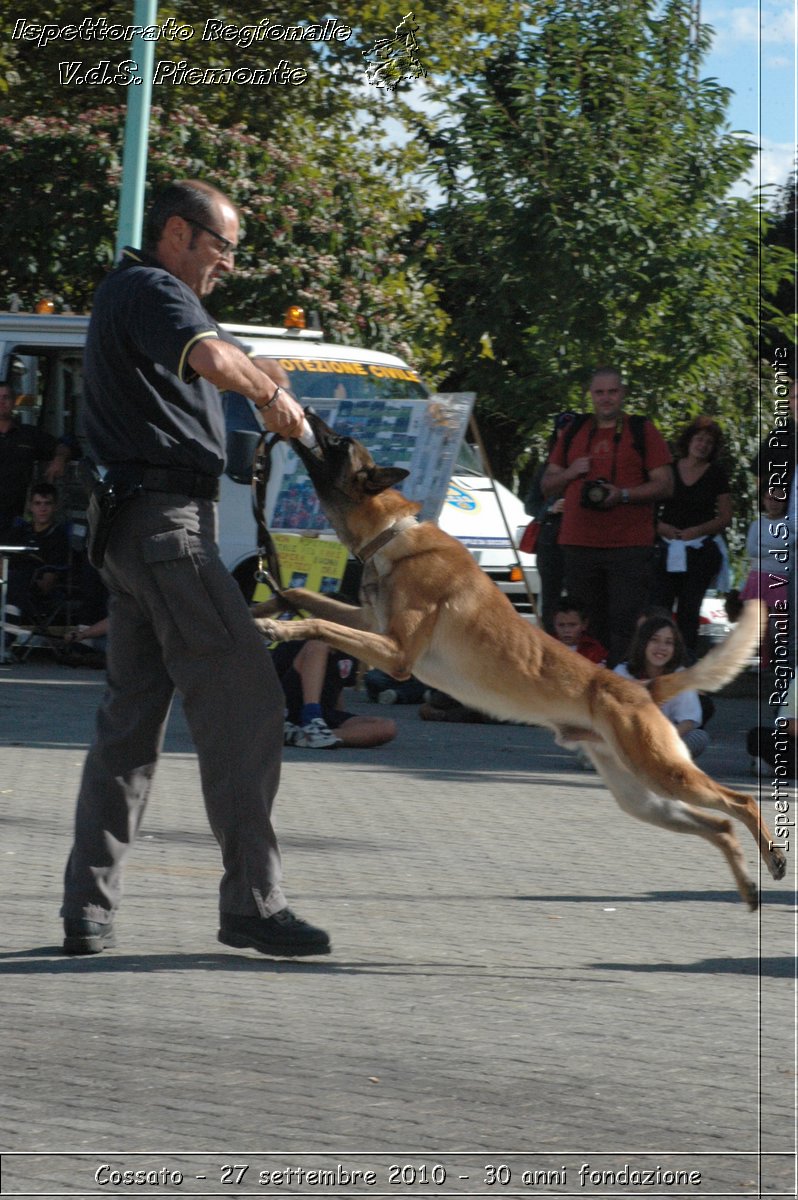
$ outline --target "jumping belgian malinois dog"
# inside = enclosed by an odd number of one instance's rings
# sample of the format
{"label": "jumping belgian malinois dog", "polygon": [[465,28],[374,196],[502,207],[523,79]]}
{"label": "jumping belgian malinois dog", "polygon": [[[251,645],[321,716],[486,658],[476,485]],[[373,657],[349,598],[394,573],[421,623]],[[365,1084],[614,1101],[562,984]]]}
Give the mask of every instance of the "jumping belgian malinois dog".
{"label": "jumping belgian malinois dog", "polygon": [[[782,879],[786,870],[786,856],[774,843],[752,796],[721,786],[694,765],[681,738],[657,705],[686,689],[716,691],[740,672],[761,634],[761,605],[751,602],[727,641],[691,668],[657,678],[647,689],[586,660],[522,619],[462,545],[430,522],[417,522],[418,505],[394,489],[407,471],[376,465],[366,448],[352,437],[339,436],[315,414],[307,412],[317,447],[291,443],[308,471],[325,512],[340,541],[364,562],[360,608],[300,588],[286,591],[290,602],[313,616],[290,622],[265,619],[282,607],[276,599],[252,610],[264,632],[272,640],[317,639],[403,680],[411,675],[494,717],[549,727],[562,747],[582,745],[622,810],[639,819],[674,831],[698,835],[715,845],[727,859],[742,897],[754,911],[759,899],[730,816],[747,825],[773,878]],[[719,809],[721,816],[701,808]]]}

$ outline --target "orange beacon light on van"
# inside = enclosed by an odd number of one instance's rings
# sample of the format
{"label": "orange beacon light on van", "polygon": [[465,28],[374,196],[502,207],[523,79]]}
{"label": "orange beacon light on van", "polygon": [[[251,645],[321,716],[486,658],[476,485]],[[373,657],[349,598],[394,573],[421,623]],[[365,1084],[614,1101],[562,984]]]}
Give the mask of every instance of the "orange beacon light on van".
{"label": "orange beacon light on van", "polygon": [[289,328],[306,329],[306,321],[305,312],[303,308],[297,305],[291,305],[285,310],[284,319],[285,328]]}

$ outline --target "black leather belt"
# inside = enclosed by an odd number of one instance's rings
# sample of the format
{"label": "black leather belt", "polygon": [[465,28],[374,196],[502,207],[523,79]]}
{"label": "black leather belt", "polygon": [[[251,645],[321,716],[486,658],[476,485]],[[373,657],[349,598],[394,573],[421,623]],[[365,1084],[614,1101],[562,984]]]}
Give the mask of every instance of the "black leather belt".
{"label": "black leather belt", "polygon": [[194,499],[217,500],[219,495],[219,478],[181,468],[164,468],[140,466],[134,463],[124,463],[111,465],[108,470],[108,478],[113,479],[116,475],[128,485],[139,485],[143,490],[178,494]]}

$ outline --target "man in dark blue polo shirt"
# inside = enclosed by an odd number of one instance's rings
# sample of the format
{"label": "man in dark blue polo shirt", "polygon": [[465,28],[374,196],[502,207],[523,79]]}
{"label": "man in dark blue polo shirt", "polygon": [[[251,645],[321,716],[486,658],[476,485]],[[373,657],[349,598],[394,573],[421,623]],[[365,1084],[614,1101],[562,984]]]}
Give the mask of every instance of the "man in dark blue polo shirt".
{"label": "man in dark blue polo shirt", "polygon": [[188,181],[171,185],[157,197],[147,221],[144,251],[129,250],[96,292],[85,354],[86,433],[93,456],[130,495],[114,519],[107,541],[102,574],[109,591],[108,691],[99,712],[96,735],[85,764],[77,808],[74,845],[67,865],[63,910],[66,954],[92,954],[114,945],[113,918],[121,896],[122,867],[143,816],[174,691],[179,690],[197,752],[208,819],[221,848],[224,868],[220,891],[220,942],[280,957],[330,953],[329,937],[290,912],[280,885],[280,858],[270,814],[279,779],[283,733],[283,696],[267,650],[237,586],[221,562],[216,544],[216,492],[225,459],[225,432],[219,388],[238,392],[252,399],[266,428],[289,438],[301,435],[304,415],[278,365],[252,357],[206,313],[200,302],[232,266],[239,233],[239,215],[227,197],[202,182]]}

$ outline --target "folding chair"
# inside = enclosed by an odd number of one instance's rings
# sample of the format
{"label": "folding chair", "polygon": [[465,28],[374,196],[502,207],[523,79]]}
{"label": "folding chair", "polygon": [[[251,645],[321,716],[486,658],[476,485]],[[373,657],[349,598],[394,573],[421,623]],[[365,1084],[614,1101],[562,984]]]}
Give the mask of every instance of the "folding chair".
{"label": "folding chair", "polygon": [[23,552],[30,548],[12,544],[7,545],[3,544],[0,548],[0,665],[12,660],[8,647],[8,635],[15,636],[23,631],[8,612],[8,587],[10,564],[13,555]]}
{"label": "folding chair", "polygon": [[[65,634],[75,625],[75,615],[81,603],[80,576],[80,556],[83,546],[70,525],[69,530],[69,558],[65,565],[42,564],[31,577],[28,601],[23,611],[23,621],[8,624],[8,631],[17,634],[12,649],[13,658],[24,662],[33,651],[47,651],[59,656],[66,647]],[[34,585],[41,575],[57,575],[56,583],[50,592],[40,595],[34,591]]]}

